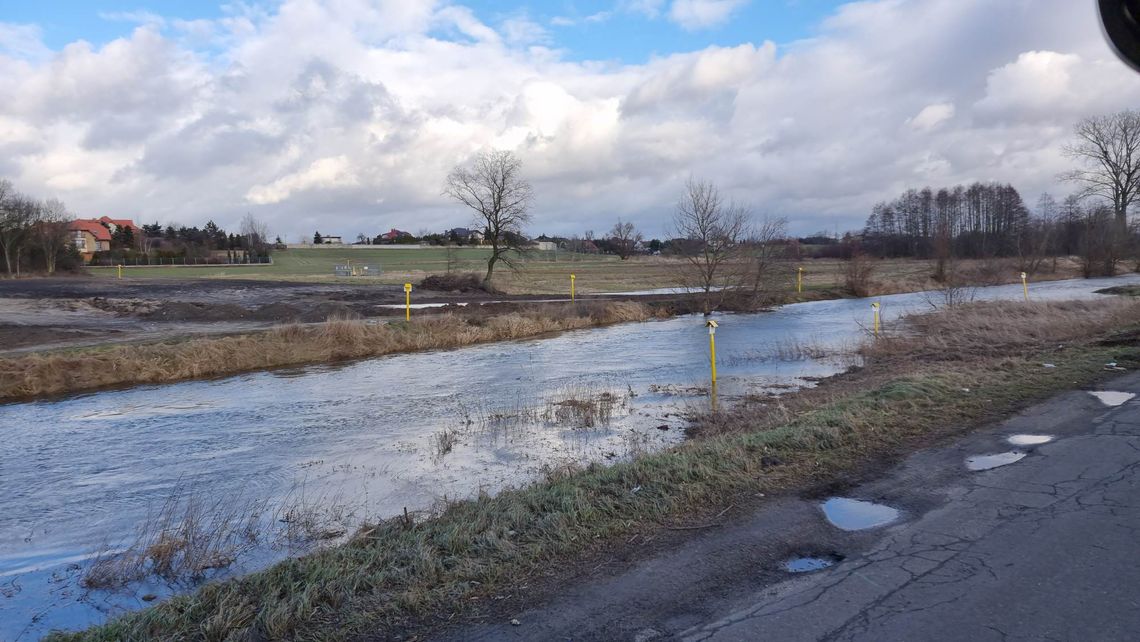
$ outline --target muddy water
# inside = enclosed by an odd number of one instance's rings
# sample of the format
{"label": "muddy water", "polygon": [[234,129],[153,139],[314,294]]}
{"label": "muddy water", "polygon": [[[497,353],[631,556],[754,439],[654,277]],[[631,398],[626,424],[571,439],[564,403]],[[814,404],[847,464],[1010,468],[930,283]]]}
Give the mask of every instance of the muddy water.
{"label": "muddy water", "polygon": [[[146,605],[137,597],[145,592],[163,596],[181,588],[138,583],[119,593],[83,590],[78,584],[89,555],[104,544],[118,545],[180,486],[211,498],[259,498],[279,500],[301,494],[316,504],[344,504],[355,519],[380,517],[429,507],[436,501],[528,483],[555,466],[593,461],[616,461],[639,452],[657,450],[681,440],[684,412],[706,406],[707,333],[699,316],[567,333],[550,338],[380,358],[346,365],[251,374],[218,380],[102,392],[56,400],[0,406],[0,639],[35,639],[53,627],[73,628],[104,620],[109,614]],[[721,402],[748,392],[783,392],[845,369],[851,358],[819,357],[820,352],[842,352],[857,344],[870,320],[869,300],[840,300],[791,305],[767,314],[723,316],[717,333]],[[566,399],[604,395],[613,401],[612,418],[588,427],[551,419]],[[1093,290],[1140,279],[1058,282],[1033,287],[1035,299],[1090,298]],[[881,297],[885,321],[929,307],[926,296],[915,294]],[[275,548],[250,552],[233,570],[245,572],[290,552]],[[1017,285],[983,289],[978,298],[1019,299],[1022,289]],[[456,431],[456,443],[447,454],[438,453],[438,434],[445,429]]]}

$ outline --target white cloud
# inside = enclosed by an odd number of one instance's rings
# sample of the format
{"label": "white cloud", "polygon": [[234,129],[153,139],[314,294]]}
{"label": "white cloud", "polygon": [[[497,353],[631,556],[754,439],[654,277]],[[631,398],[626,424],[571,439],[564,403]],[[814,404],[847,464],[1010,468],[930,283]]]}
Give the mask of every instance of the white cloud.
{"label": "white cloud", "polygon": [[719,25],[728,21],[733,12],[748,4],[749,0],[674,0],[669,11],[669,19],[687,30],[703,29]]}
{"label": "white cloud", "polygon": [[[36,27],[0,24],[0,173],[32,194],[61,196],[82,217],[110,213],[150,221],[235,225],[248,210],[268,221],[273,233],[292,239],[319,230],[348,236],[395,227],[439,229],[467,223],[469,215],[439,195],[446,172],[481,148],[504,147],[518,152],[537,193],[533,234],[607,229],[618,216],[633,220],[651,236],[662,235],[683,181],[691,174],[716,179],[730,195],[774,215],[787,215],[795,231],[859,226],[873,203],[908,187],[976,180],[1010,181],[1028,196],[1046,189],[1067,190],[1053,179],[1067,163],[1058,152],[1077,117],[1140,105],[1140,78],[1115,59],[1096,27],[1095,7],[1067,0],[997,3],[987,0],[872,0],[843,6],[808,40],[785,47],[759,42],[664,55],[639,64],[568,60],[534,40],[542,35],[526,25],[486,24],[464,6],[426,0],[285,0],[271,9],[237,3],[218,21],[141,25],[131,35],[98,47],[80,41],[54,51],[45,46]],[[671,5],[653,1],[621,4],[620,10],[664,13]]]}
{"label": "white cloud", "polygon": [[263,205],[280,203],[298,192],[310,190],[326,190],[358,185],[358,178],[353,174],[352,163],[346,155],[337,157],[318,159],[305,169],[281,177],[266,185],[258,185],[251,188],[245,197],[253,204]]}
{"label": "white cloud", "polygon": [[499,27],[508,43],[519,45],[525,45],[539,43],[546,43],[550,41],[550,35],[544,27],[523,15],[505,19]]}
{"label": "white cloud", "polygon": [[906,122],[915,129],[921,131],[931,130],[951,119],[955,114],[955,106],[951,103],[939,103],[926,106],[916,115]]}

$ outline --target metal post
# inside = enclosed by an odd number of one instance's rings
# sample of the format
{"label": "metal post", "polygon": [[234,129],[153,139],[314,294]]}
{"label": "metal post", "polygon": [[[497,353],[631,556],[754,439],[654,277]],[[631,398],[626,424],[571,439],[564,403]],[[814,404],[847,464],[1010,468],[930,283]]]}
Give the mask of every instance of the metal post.
{"label": "metal post", "polygon": [[406,296],[406,321],[410,321],[410,293],[412,289],[412,283],[405,283],[404,288]]}
{"label": "metal post", "polygon": [[802,293],[803,277],[804,268],[799,266],[797,273],[797,293]]}
{"label": "metal post", "polygon": [[575,285],[576,275],[574,274],[570,274],[571,285],[570,289],[572,302],[575,301],[576,295],[575,289]]}
{"label": "metal post", "polygon": [[1027,282],[1027,273],[1022,271],[1020,275],[1023,285],[1023,291],[1025,300],[1026,302],[1030,301],[1029,296]]}
{"label": "metal post", "polygon": [[874,336],[878,337],[880,332],[880,311],[881,305],[878,301],[871,304],[873,312],[873,330]]}
{"label": "metal post", "polygon": [[715,332],[718,325],[716,321],[711,319],[706,322],[709,332],[711,381],[715,385],[717,380],[716,361],[715,336]]}

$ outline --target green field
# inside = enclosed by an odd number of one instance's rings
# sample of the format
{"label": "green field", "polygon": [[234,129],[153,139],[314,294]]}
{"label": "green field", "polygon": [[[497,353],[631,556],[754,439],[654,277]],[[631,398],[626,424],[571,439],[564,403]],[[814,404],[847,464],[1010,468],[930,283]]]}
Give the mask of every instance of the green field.
{"label": "green field", "polygon": [[[428,274],[448,272],[449,255],[446,248],[408,249],[350,249],[329,247],[280,250],[273,253],[273,265],[188,267],[175,266],[129,267],[123,269],[124,278],[204,278],[280,280],[310,282],[340,282],[351,283],[370,282],[391,283],[416,282]],[[672,281],[668,260],[646,257],[623,261],[614,256],[581,255],[564,252],[534,252],[522,263],[522,269],[515,273],[501,265],[497,266],[495,279],[497,286],[511,293],[562,293],[569,288],[569,274],[576,273],[579,292],[583,293],[617,291],[670,286]],[[482,248],[462,248],[451,251],[451,270],[484,273],[490,250]],[[333,267],[351,261],[355,264],[372,264],[382,269],[380,277],[335,277]],[[109,267],[88,268],[92,275],[115,278],[117,269]]]}

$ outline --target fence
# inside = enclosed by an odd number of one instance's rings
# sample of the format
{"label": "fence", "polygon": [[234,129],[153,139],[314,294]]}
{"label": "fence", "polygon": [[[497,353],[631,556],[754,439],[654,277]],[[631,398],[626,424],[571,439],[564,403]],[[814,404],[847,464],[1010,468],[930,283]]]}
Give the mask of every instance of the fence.
{"label": "fence", "polygon": [[170,257],[166,258],[154,257],[144,257],[113,259],[94,259],[87,265],[91,267],[115,267],[120,265],[124,267],[184,267],[229,266],[238,267],[247,266],[270,265],[274,264],[271,256],[251,258],[247,260],[230,260],[222,258],[208,257]]}
{"label": "fence", "polygon": [[378,266],[370,264],[350,264],[344,264],[334,265],[334,276],[380,276],[381,270]]}

